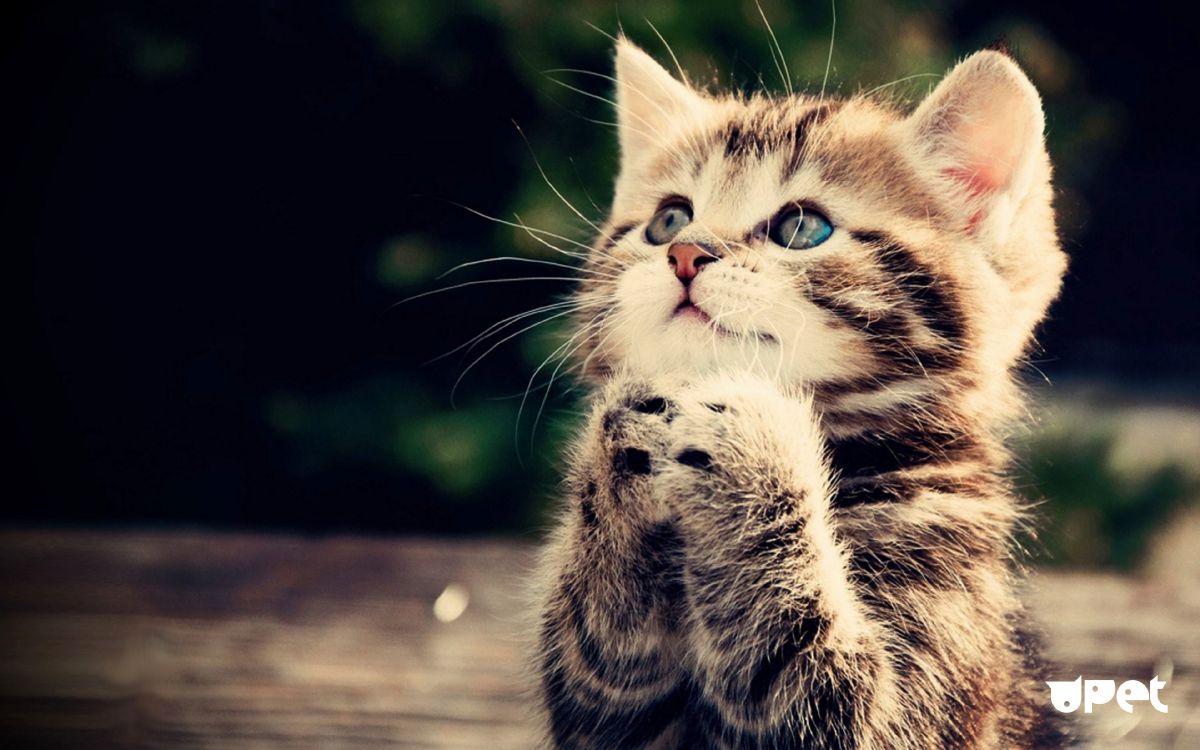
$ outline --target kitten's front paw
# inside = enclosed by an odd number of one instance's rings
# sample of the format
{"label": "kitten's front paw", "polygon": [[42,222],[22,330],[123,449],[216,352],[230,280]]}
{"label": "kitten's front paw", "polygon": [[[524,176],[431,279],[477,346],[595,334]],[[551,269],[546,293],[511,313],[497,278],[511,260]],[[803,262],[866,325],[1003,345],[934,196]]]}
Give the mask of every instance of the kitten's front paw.
{"label": "kitten's front paw", "polygon": [[668,450],[672,461],[656,480],[659,492],[686,513],[687,504],[768,493],[783,493],[811,484],[812,478],[824,477],[821,440],[809,402],[801,398],[786,396],[768,381],[749,376],[718,377],[684,390],[678,400],[678,413],[671,423]]}
{"label": "kitten's front paw", "polygon": [[[582,487],[585,517],[594,517],[596,513],[608,516],[610,520],[632,516],[649,521],[663,520],[669,509],[652,497],[650,476],[668,464],[669,426],[677,411],[674,401],[668,397],[676,388],[674,384],[619,376],[608,382],[594,403],[589,429],[581,446],[578,464],[584,468],[585,480]],[[590,516],[588,509],[598,509]]]}
{"label": "kitten's front paw", "polygon": [[597,403],[597,410],[601,417],[598,425],[601,438],[611,459],[610,464],[613,474],[621,476],[637,476],[650,474],[656,461],[664,456],[669,442],[668,427],[675,414],[676,408],[673,402],[666,397],[667,389],[654,382],[642,379],[621,379],[608,384]]}

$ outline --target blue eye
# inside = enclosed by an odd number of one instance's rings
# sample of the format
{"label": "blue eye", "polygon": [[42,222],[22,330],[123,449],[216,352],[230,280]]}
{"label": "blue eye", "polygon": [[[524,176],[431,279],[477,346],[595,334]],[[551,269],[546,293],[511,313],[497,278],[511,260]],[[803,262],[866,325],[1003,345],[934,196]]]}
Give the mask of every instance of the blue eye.
{"label": "blue eye", "polygon": [[780,213],[770,226],[770,238],[777,244],[785,248],[799,250],[813,248],[825,242],[833,232],[833,225],[825,216],[813,209],[795,206]]}
{"label": "blue eye", "polygon": [[691,206],[681,201],[665,204],[652,218],[646,227],[645,234],[646,241],[651,244],[658,245],[666,244],[681,230],[690,223],[693,217]]}

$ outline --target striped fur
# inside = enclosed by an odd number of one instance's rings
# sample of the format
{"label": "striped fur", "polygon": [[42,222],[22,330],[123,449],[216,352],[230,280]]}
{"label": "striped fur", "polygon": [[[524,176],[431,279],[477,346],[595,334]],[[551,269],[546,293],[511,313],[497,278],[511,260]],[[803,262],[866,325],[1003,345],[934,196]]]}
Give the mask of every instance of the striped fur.
{"label": "striped fur", "polygon": [[[997,51],[970,56],[911,114],[874,99],[710,95],[680,83],[634,46],[622,41],[616,52],[622,162],[610,218],[587,263],[616,284],[582,282],[580,323],[595,326],[578,353],[595,390],[590,417],[568,456],[567,504],[545,552],[538,668],[549,744],[566,748],[1056,748],[1070,740],[1046,709],[1034,639],[1014,590],[1020,573],[1011,553],[1023,511],[1007,482],[1006,434],[1022,407],[1013,372],[1056,293],[1066,264],[1055,233],[1040,101],[1018,66]],[[675,240],[700,245],[716,256],[690,284],[690,299],[712,319],[707,324],[674,316],[684,290],[666,262],[666,248],[647,243],[643,228],[665,198],[688,199],[695,218]],[[817,208],[836,225],[829,242],[796,252],[770,243],[761,226],[790,202]]]}

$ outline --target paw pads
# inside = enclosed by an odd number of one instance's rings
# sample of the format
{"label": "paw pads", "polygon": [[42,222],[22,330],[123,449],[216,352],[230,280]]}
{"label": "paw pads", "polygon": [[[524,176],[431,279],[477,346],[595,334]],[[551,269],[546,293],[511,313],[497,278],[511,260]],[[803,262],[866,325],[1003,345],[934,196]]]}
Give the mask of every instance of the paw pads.
{"label": "paw pads", "polygon": [[651,473],[651,462],[649,452],[636,448],[626,448],[616,453],[613,460],[614,470],[620,473],[627,472],[636,475],[645,475]]}
{"label": "paw pads", "polygon": [[687,449],[680,453],[676,458],[677,462],[689,467],[706,471],[711,469],[712,463],[711,457],[707,452],[697,449]]}
{"label": "paw pads", "polygon": [[663,414],[667,409],[667,404],[666,400],[660,397],[652,397],[638,402],[633,405],[633,409],[638,412],[644,414]]}

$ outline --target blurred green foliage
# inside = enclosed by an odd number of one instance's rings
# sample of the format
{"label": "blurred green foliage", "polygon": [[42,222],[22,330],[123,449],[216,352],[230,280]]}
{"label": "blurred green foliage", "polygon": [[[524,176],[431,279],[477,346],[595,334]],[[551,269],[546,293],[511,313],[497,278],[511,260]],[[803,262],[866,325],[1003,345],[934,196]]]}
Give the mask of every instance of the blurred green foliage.
{"label": "blurred green foliage", "polygon": [[1079,567],[1111,567],[1130,570],[1143,561],[1154,534],[1174,516],[1200,499],[1200,477],[1183,465],[1173,462],[1134,468],[1116,460],[1117,436],[1078,425],[1073,428],[1052,427],[1034,436],[1022,446],[1018,483],[1032,499],[1042,501],[1038,510],[1042,526],[1039,543],[1029,545],[1035,559],[1043,563]]}
{"label": "blurred green foliage", "polygon": [[[722,87],[783,89],[782,77],[771,56],[767,31],[755,2],[661,2],[639,5],[583,0],[555,3],[503,0],[435,4],[392,0],[358,0],[349,6],[354,19],[383,54],[424,70],[449,91],[461,93],[478,66],[509,66],[536,101],[538,118],[520,123],[530,150],[502,112],[480,112],[478,128],[509,130],[513,190],[494,196],[490,212],[586,243],[590,229],[565,202],[595,221],[602,217],[616,168],[615,134],[602,123],[612,123],[609,34],[622,30],[665,63],[673,52],[694,82]],[[503,495],[507,512],[491,516],[490,528],[513,531],[540,525],[554,489],[554,466],[564,436],[577,418],[573,396],[556,383],[537,432],[532,426],[567,328],[560,318],[505,344],[474,367],[460,387],[457,410],[450,405],[450,383],[491,341],[461,360],[451,358],[332,394],[279,393],[268,406],[269,420],[295,447],[298,470],[315,472],[333,463],[372,465],[424,484],[438,501],[456,510],[439,522],[444,529],[479,529],[460,520]],[[839,0],[833,56],[829,55],[833,18],[829,3],[762,0],[762,11],[770,21],[798,90],[819,91],[828,72],[828,89],[841,95],[879,87],[903,104],[920,98],[957,57],[1005,36],[1045,96],[1050,148],[1057,167],[1060,215],[1067,236],[1088,217],[1084,192],[1124,127],[1119,106],[1091,94],[1079,65],[1035,21],[1002,17],[979,35],[963,39],[945,22],[958,3],[897,0]],[[1142,478],[1123,475],[1111,465],[1107,439],[1038,435],[1025,448],[1023,484],[1031,496],[1045,498],[1043,510],[1051,523],[1043,540],[1047,559],[1062,563],[1129,566],[1137,560],[1151,531],[1196,488],[1180,469],[1163,469]],[[460,219],[473,227],[465,239],[459,231],[403,233],[381,242],[376,265],[363,271],[374,283],[402,297],[465,281],[519,275],[485,266],[434,279],[457,263],[501,256],[564,260],[525,232],[466,213]],[[498,40],[505,59],[479,59],[458,39],[468,31]],[[147,69],[169,67],[185,51],[165,40],[146,46]],[[512,394],[488,389],[492,380],[521,383],[543,363],[526,403]],[[497,286],[522,303],[515,311],[553,302],[551,292],[532,298],[514,284]],[[539,173],[539,163],[566,200],[560,200]],[[422,317],[416,304],[414,325],[439,325]],[[462,175],[462,181],[487,180],[488,175]]]}

